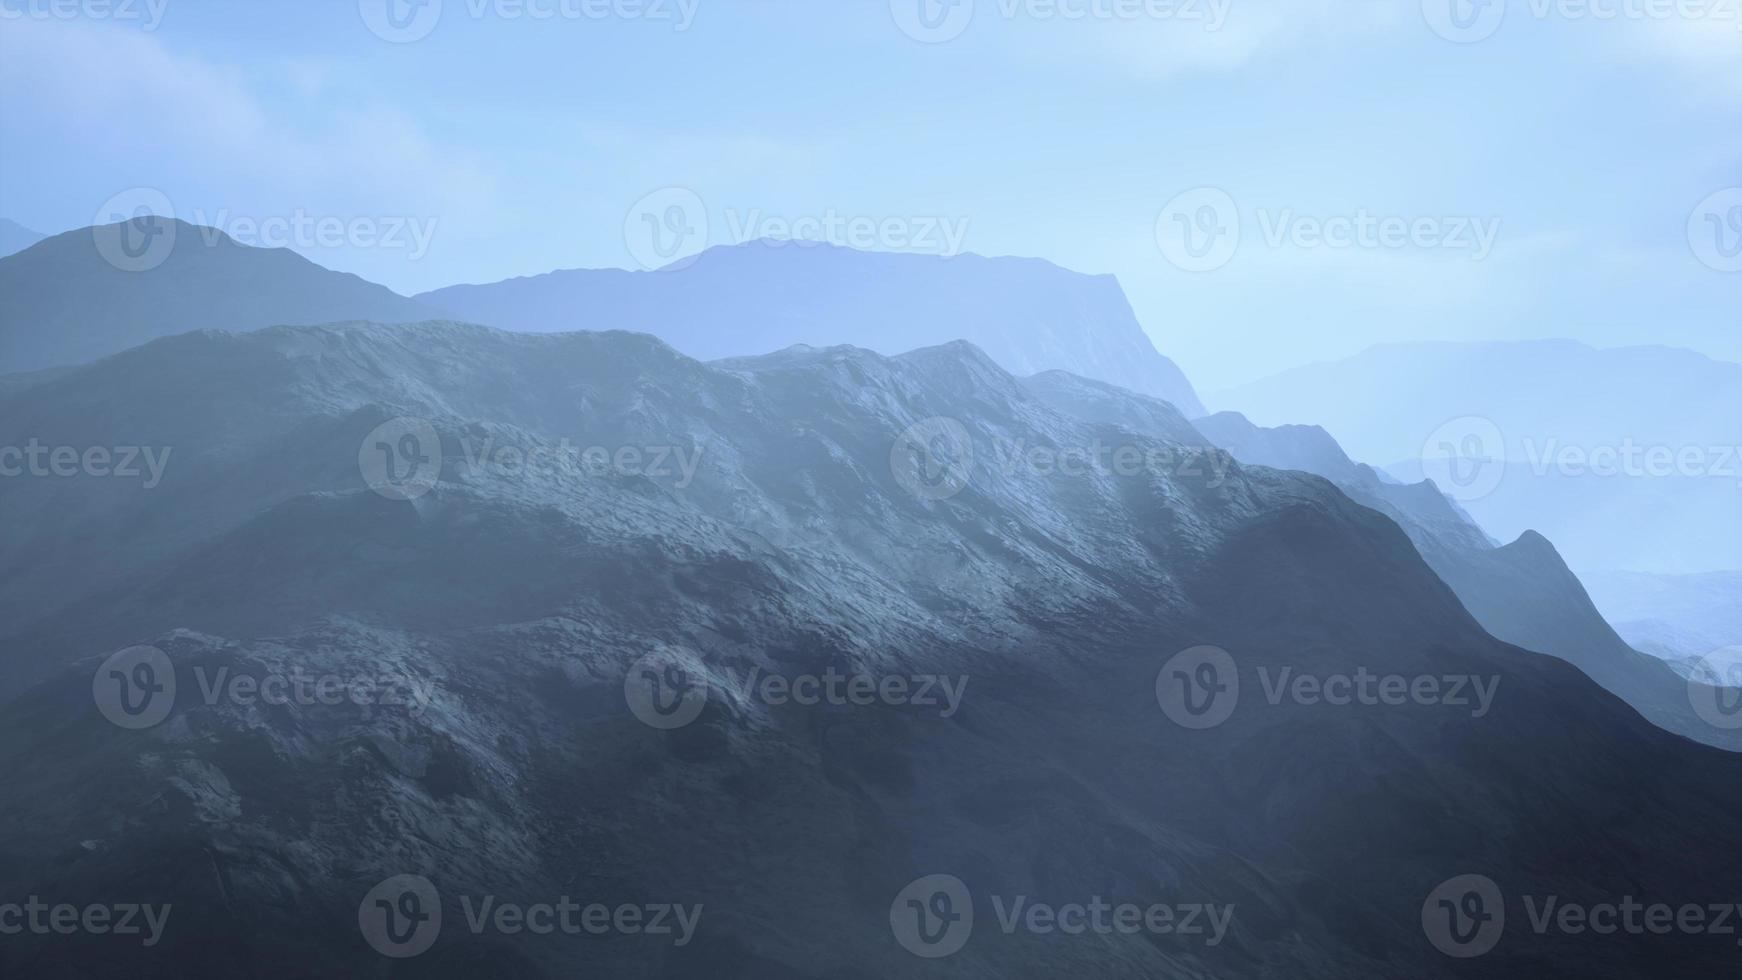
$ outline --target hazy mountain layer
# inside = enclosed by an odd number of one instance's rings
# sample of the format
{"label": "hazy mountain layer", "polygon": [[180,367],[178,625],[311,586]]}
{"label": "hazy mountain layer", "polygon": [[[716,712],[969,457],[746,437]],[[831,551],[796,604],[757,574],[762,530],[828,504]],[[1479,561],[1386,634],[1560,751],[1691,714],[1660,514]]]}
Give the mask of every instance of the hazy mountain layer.
{"label": "hazy mountain layer", "polygon": [[0,258],[26,249],[47,236],[41,234],[5,218],[0,218]]}
{"label": "hazy mountain layer", "polygon": [[1575,569],[1627,568],[1669,573],[1742,568],[1742,366],[1683,350],[1655,347],[1598,350],[1568,340],[1503,343],[1381,345],[1344,361],[1306,366],[1214,396],[1215,407],[1242,411],[1260,425],[1312,422],[1330,429],[1356,458],[1378,462],[1407,483],[1421,479],[1420,457],[1451,453],[1506,460],[1504,467],[1466,466],[1473,474],[1469,487],[1447,487],[1488,532],[1509,540],[1533,528],[1553,540]]}
{"label": "hazy mountain layer", "polygon": [[1220,413],[1193,424],[1243,462],[1308,471],[1328,478],[1353,499],[1390,516],[1408,533],[1425,560],[1455,592],[1484,628],[1499,639],[1567,660],[1658,725],[1699,741],[1742,752],[1742,732],[1715,725],[1696,711],[1684,676],[1634,649],[1607,623],[1579,580],[1546,538],[1530,530],[1508,545],[1498,546],[1430,482],[1405,485],[1388,482],[1370,467],[1352,462],[1328,433],[1316,427],[1294,426],[1267,429],[1255,426],[1238,413]]}
{"label": "hazy mountain layer", "polygon": [[628,329],[655,334],[686,354],[703,360],[762,353],[796,344],[826,345],[848,343],[889,354],[966,338],[1007,370],[1020,376],[1057,368],[1169,400],[1189,416],[1202,415],[1202,406],[1184,374],[1156,350],[1112,275],[1086,276],[1037,259],[868,252],[818,243],[758,241],[742,245],[717,247],[662,271],[568,270],[490,284],[453,286],[416,297],[461,319],[514,330]]}
{"label": "hazy mountain layer", "polygon": [[250,330],[278,324],[312,324],[359,319],[393,323],[428,319],[431,310],[354,275],[326,270],[288,249],[246,247],[214,229],[154,217],[59,234],[0,260],[0,372],[14,372],[87,362],[159,337],[200,329]]}
{"label": "hazy mountain layer", "polygon": [[1670,659],[1700,658],[1726,647],[1742,647],[1742,573],[1737,571],[1675,576],[1632,572],[1611,571],[1581,573],[1595,601],[1623,637],[1642,651]]}

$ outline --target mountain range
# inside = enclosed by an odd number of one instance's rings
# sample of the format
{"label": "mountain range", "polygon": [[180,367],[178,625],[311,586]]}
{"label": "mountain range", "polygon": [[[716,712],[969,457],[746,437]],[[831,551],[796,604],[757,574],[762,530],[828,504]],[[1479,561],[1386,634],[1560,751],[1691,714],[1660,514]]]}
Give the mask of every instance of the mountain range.
{"label": "mountain range", "polygon": [[247,247],[220,231],[172,219],[152,217],[63,233],[40,241],[0,260],[0,374],[86,363],[159,337],[200,329],[250,330],[278,324],[314,324],[363,318],[383,322],[409,322],[429,319],[431,311],[385,288],[349,274],[324,269],[288,249]]}
{"label": "mountain range", "polygon": [[463,320],[514,330],[544,332],[583,329],[623,329],[653,333],[684,353],[702,360],[759,354],[797,344],[820,345],[850,343],[889,354],[964,338],[1019,376],[1057,368],[1167,400],[1191,418],[1203,413],[1198,397],[1184,374],[1155,348],[1114,277],[1076,274],[1040,259],[868,252],[824,243],[758,240],[739,245],[715,247],[659,271],[567,270],[483,285],[458,285],[418,295],[417,301]]}
{"label": "mountain range", "polygon": [[1382,466],[1407,483],[1447,470],[1443,462],[1423,470],[1423,458],[1464,456],[1461,469],[1483,477],[1466,488],[1444,486],[1488,532],[1507,540],[1533,529],[1552,539],[1579,572],[1620,569],[1671,574],[1742,569],[1742,366],[1684,350],[1659,347],[1596,349],[1570,341],[1385,344],[1343,361],[1306,366],[1211,397],[1215,407],[1240,411],[1262,426],[1309,422],[1330,429],[1353,456]]}
{"label": "mountain range", "polygon": [[[1056,373],[1020,380],[964,342],[889,357],[853,347],[800,348],[704,365],[643,334],[526,334],[441,322],[192,332],[0,389],[0,442],[174,448],[156,481],[48,478],[0,481],[0,570],[11,668],[0,682],[9,806],[0,811],[0,895],[114,893],[175,908],[163,942],[145,951],[89,936],[0,944],[0,969],[89,975],[846,977],[1063,975],[1359,978],[1717,976],[1735,964],[1729,937],[1533,931],[1527,902],[1727,901],[1742,872],[1731,829],[1742,802],[1742,758],[1657,729],[1564,662],[1491,637],[1394,520],[1319,477],[1230,460],[1169,404]],[[576,899],[701,904],[694,941],[469,933],[464,901],[535,902]],[[1219,903],[1235,910],[1221,942],[1165,934],[1072,936],[999,926],[1011,897],[1050,902]],[[733,681],[748,671],[787,676],[956,677],[964,694],[954,714],[891,702],[804,705],[757,696]],[[250,676],[402,675],[421,693],[414,709],[380,703],[266,704],[205,696],[198,680],[225,671]],[[385,961],[358,936],[359,907],[384,878],[425,875],[447,907],[433,950],[414,960]],[[143,642],[160,650],[177,683],[166,718],[138,731],[109,723],[92,703],[93,679],[116,650]],[[953,874],[976,902],[965,946],[942,962],[914,957],[892,934],[892,909],[917,879]],[[1510,917],[1499,945],[1477,962],[1443,955],[1423,925],[1437,890],[1472,873],[1495,879]],[[1363,674],[1490,683],[1491,701],[1330,702],[1274,678]],[[1176,657],[1208,644],[1225,652],[1239,690],[1212,694],[1225,720],[1190,728],[1169,708]],[[633,696],[649,656],[705,693],[689,723],[659,728],[637,719]],[[418,465],[383,481],[380,452]]]}
{"label": "mountain range", "polygon": [[[1315,426],[1257,427],[1237,413],[1220,413],[1195,422],[1196,427],[1242,462],[1304,471],[1325,477],[1354,500],[1389,516],[1408,534],[1427,563],[1451,587],[1474,617],[1493,635],[1508,642],[1564,659],[1660,726],[1699,741],[1742,752],[1742,733],[1715,726],[1697,711],[1689,696],[1685,671],[1663,661],[1696,659],[1716,647],[1666,659],[1658,649],[1637,650],[1608,622],[1579,578],[1568,568],[1553,543],[1536,531],[1527,531],[1507,545],[1492,541],[1455,502],[1428,480],[1405,486],[1368,466],[1352,462],[1330,434]],[[1677,610],[1691,622],[1695,619],[1690,610]]]}
{"label": "mountain range", "polygon": [[1594,601],[1614,625],[1618,633],[1639,649],[1671,660],[1701,659],[1727,647],[1742,655],[1742,571],[1681,575],[1657,575],[1635,572],[1590,572],[1580,577],[1587,583]]}

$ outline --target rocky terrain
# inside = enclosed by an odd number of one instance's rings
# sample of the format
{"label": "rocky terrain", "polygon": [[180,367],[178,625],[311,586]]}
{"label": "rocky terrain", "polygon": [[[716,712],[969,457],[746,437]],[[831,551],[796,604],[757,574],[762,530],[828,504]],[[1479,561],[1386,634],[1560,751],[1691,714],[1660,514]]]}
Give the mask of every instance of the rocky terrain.
{"label": "rocky terrain", "polygon": [[[1733,936],[1533,930],[1529,902],[1736,902],[1742,758],[1656,728],[1566,662],[1490,636],[1394,520],[1320,478],[1234,462],[1162,401],[1092,397],[1068,378],[1017,380],[968,343],[887,356],[839,346],[702,364],[647,336],[623,333],[513,334],[450,322],[195,332],[0,387],[0,445],[153,447],[160,479],[49,475],[0,482],[0,580],[9,664],[0,692],[7,805],[0,809],[0,894],[172,904],[162,940],[150,948],[116,935],[0,942],[6,975],[144,976],[1185,977],[1246,978],[1715,976],[1735,967]],[[496,901],[702,906],[693,934],[532,935],[467,925],[484,896]],[[1016,895],[1032,902],[1233,906],[1225,935],[1061,931],[1001,923]],[[1478,959],[1447,956],[1423,915],[1443,883],[1471,873],[1492,878],[1504,895],[1505,933]],[[1493,683],[1486,707],[1435,698],[1343,703],[1270,689],[1284,670],[1322,680],[1361,673]],[[895,925],[912,882],[943,873],[972,893],[971,936],[949,957],[916,956]],[[423,875],[444,915],[427,953],[385,957],[359,926],[384,880]],[[753,670],[784,677],[954,678],[956,710],[908,696],[804,705],[735,683]],[[101,693],[116,653],[141,643],[161,650],[175,688],[156,724],[128,727]],[[1239,691],[1211,698],[1226,720],[1193,728],[1170,694],[1176,654],[1207,644],[1226,651]],[[214,678],[370,677],[369,696],[262,703]],[[657,681],[651,716],[635,693]]]}

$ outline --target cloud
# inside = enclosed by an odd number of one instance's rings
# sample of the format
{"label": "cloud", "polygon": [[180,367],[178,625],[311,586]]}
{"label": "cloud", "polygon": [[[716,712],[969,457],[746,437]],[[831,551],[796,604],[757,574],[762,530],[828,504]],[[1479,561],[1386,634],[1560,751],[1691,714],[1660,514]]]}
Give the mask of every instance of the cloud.
{"label": "cloud", "polygon": [[[415,204],[420,214],[485,208],[495,183],[479,158],[434,144],[409,116],[336,86],[319,66],[261,66],[251,72],[171,49],[158,36],[111,26],[22,19],[5,23],[5,58],[0,59],[0,84],[9,92],[8,113],[29,112],[29,128],[53,127],[84,150],[111,153],[121,173],[181,174],[204,189],[220,183],[238,189],[238,201],[186,201],[186,208],[308,207],[338,200],[377,213]],[[149,166],[125,166],[128,153],[149,159]],[[93,189],[94,202],[121,188]],[[31,95],[27,106],[17,99],[25,91]]]}

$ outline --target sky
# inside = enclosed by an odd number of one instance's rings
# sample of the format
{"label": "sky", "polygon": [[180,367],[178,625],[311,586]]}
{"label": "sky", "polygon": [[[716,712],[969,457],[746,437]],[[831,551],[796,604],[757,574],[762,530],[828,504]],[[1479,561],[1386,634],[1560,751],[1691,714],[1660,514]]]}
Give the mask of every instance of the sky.
{"label": "sky", "polygon": [[1116,274],[1154,341],[1207,393],[1386,342],[1570,337],[1598,346],[1666,344],[1742,359],[1742,0],[1395,0],[285,0],[0,0],[0,215],[49,234],[146,208],[275,245],[407,293],[574,267],[645,267],[708,244],[794,233],[868,247],[1042,257],[1081,272]]}

